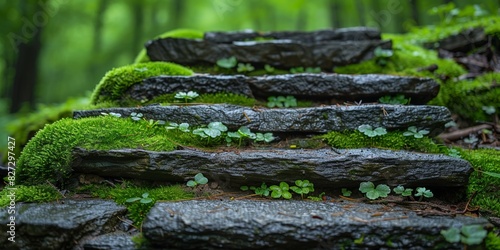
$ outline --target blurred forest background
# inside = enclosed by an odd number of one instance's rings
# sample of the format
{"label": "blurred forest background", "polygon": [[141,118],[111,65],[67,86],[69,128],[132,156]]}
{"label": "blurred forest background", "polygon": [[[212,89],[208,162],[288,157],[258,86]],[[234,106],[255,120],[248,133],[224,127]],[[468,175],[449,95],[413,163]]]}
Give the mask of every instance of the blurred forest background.
{"label": "blurred forest background", "polygon": [[51,104],[64,102],[70,98],[88,96],[103,75],[112,68],[132,63],[146,41],[166,31],[179,28],[189,28],[204,31],[219,31],[250,29],[265,31],[276,30],[309,30],[355,26],[365,26],[376,27],[387,33],[396,33],[407,32],[415,25],[430,25],[438,22],[444,18],[440,13],[433,13],[433,7],[452,2],[458,9],[476,3],[488,14],[499,15],[500,0],[471,1],[467,0],[318,0],[311,1],[301,0],[119,0],[22,0],[16,1],[0,0],[1,37],[0,42],[0,52],[2,56],[0,62],[0,112],[2,119],[7,119],[14,112],[30,112],[39,104]]}

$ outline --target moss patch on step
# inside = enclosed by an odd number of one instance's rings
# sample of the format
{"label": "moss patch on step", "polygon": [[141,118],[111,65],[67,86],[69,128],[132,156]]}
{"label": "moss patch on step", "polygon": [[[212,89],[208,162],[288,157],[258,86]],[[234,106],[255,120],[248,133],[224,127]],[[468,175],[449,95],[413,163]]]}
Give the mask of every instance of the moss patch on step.
{"label": "moss patch on step", "polygon": [[487,114],[482,107],[493,106],[498,112],[500,109],[500,73],[490,73],[480,76],[473,80],[464,80],[456,82],[446,82],[442,84],[438,96],[429,103],[433,105],[439,105],[448,107],[452,112],[457,114],[466,119],[473,121],[491,121],[491,114]]}
{"label": "moss patch on step", "polygon": [[488,210],[498,216],[500,215],[500,178],[495,177],[485,174],[480,171],[486,171],[500,174],[500,151],[492,149],[479,149],[475,150],[462,150],[461,154],[464,159],[470,162],[475,170],[470,176],[468,188],[468,195],[471,196],[474,192],[478,192],[472,201],[472,205],[479,206],[484,210]]}
{"label": "moss patch on step", "polygon": [[42,185],[30,186],[18,185],[14,187],[16,190],[11,190],[5,187],[0,193],[0,208],[9,206],[11,199],[11,192],[15,192],[14,193],[15,202],[48,202],[57,200],[63,198],[61,194],[54,187],[47,184],[40,184]]}
{"label": "moss patch on step", "polygon": [[[196,30],[190,29],[176,29],[164,33],[154,38],[154,39],[167,38],[169,37],[174,38],[197,39],[202,39],[204,35],[204,32]],[[140,63],[149,62],[150,60],[144,47],[136,57],[134,61],[134,63]]]}
{"label": "moss patch on step", "polygon": [[187,68],[173,63],[159,62],[148,62],[146,63],[141,63],[115,68],[107,72],[95,89],[91,98],[91,103],[96,104],[109,102],[113,103],[119,101],[124,91],[132,85],[137,83],[141,83],[143,79],[155,76],[164,75],[183,75],[188,76],[193,74],[193,72]]}

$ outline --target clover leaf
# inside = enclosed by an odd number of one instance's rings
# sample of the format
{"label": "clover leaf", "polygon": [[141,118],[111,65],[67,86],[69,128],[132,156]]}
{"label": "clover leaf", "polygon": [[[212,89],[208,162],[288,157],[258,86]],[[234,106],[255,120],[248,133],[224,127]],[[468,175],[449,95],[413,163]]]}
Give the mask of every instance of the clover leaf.
{"label": "clover leaf", "polygon": [[370,137],[380,136],[386,134],[387,134],[387,132],[385,128],[381,127],[379,127],[375,129],[373,129],[371,125],[363,124],[358,127],[358,131],[359,131],[366,135]]}
{"label": "clover leaf", "polygon": [[347,197],[351,196],[352,193],[353,192],[345,188],[342,188],[341,191],[343,196]]}
{"label": "clover leaf", "polygon": [[276,97],[274,96],[270,96],[269,98],[268,96],[268,101],[267,105],[269,108],[278,107],[282,108],[283,107],[296,107],[297,105],[297,101],[295,97],[291,96],[285,96],[287,97],[281,96]]}
{"label": "clover leaf", "polygon": [[223,68],[232,68],[236,66],[237,64],[237,59],[233,56],[232,56],[228,58],[224,58],[217,60],[216,64],[220,67]]}
{"label": "clover leaf", "polygon": [[249,63],[243,64],[245,63],[238,63],[237,72],[250,72],[254,70],[255,68]]}
{"label": "clover leaf", "polygon": [[132,120],[137,121],[139,121],[143,116],[143,114],[141,113],[132,112],[130,115]]}
{"label": "clover leaf", "polygon": [[419,201],[420,200],[421,201],[423,197],[429,198],[433,197],[433,195],[432,191],[428,190],[424,187],[417,187],[416,190],[417,193],[415,195],[416,197],[420,197]]}
{"label": "clover leaf", "polygon": [[405,197],[413,195],[412,194],[413,189],[408,188],[404,188],[404,187],[400,185],[393,189],[393,191],[397,194],[399,194]]}
{"label": "clover leaf", "polygon": [[304,194],[308,194],[310,192],[314,192],[314,187],[313,183],[310,183],[309,180],[296,180],[295,183],[296,186],[291,186],[290,189],[296,193],[301,195],[302,199]]}
{"label": "clover leaf", "polygon": [[198,92],[190,91],[188,92],[179,92],[175,94],[174,98],[179,99],[184,99],[184,102],[187,103],[191,100],[192,100],[199,96]]}
{"label": "clover leaf", "polygon": [[461,242],[467,245],[474,245],[481,244],[486,237],[488,232],[484,229],[482,225],[465,225],[460,229],[453,227],[446,230],[441,230],[440,234],[444,237],[447,242],[454,243]]}
{"label": "clover leaf", "polygon": [[147,192],[142,194],[142,198],[140,197],[135,197],[127,199],[126,202],[130,203],[134,202],[139,201],[144,204],[151,203],[153,200],[147,196],[149,196],[149,192],[148,194]]}
{"label": "clover leaf", "polygon": [[275,138],[272,133],[263,133],[265,134],[260,133],[256,133],[256,136],[255,141],[263,141],[267,143],[268,143],[272,142]]}
{"label": "clover leaf", "polygon": [[359,191],[366,194],[366,197],[372,200],[374,200],[380,197],[387,197],[390,192],[391,192],[390,187],[384,184],[379,184],[376,188],[372,182],[362,182],[359,187]]}
{"label": "clover leaf", "polygon": [[194,187],[198,185],[208,184],[208,179],[201,173],[199,173],[194,176],[194,180],[189,180],[186,185],[190,187]]}
{"label": "clover leaf", "polygon": [[285,182],[280,182],[280,184],[279,186],[275,185],[270,186],[269,189],[272,191],[271,196],[271,197],[276,199],[282,197],[286,199],[291,199],[292,195],[289,191],[289,185]]}
{"label": "clover leaf", "polygon": [[406,131],[402,134],[405,136],[414,136],[414,138],[423,138],[424,135],[429,134],[429,131],[427,130],[418,130],[417,127],[413,126],[410,126],[408,129],[408,131]]}

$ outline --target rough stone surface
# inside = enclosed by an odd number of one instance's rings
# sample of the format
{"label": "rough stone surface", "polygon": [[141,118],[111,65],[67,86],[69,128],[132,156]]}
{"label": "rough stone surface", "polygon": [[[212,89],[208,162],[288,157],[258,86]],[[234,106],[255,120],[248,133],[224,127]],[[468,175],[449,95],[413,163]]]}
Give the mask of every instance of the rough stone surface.
{"label": "rough stone surface", "polygon": [[[59,203],[20,203],[16,204],[15,215],[15,244],[7,240],[7,235],[0,237],[0,246],[5,246],[9,249],[83,249],[77,242],[85,237],[94,236],[110,232],[114,230],[114,226],[120,222],[117,216],[123,215],[128,211],[125,207],[116,205],[114,202],[101,200],[65,200]],[[3,209],[0,212],[0,230],[6,233],[9,229],[7,225],[10,221],[8,211]]]}
{"label": "rough stone surface", "polygon": [[119,233],[112,233],[99,236],[86,241],[82,248],[85,250],[115,250],[113,249],[120,250],[132,250],[136,249],[134,242],[132,240],[132,236],[126,233],[121,232]]}
{"label": "rough stone surface", "polygon": [[130,97],[136,100],[149,100],[162,94],[193,90],[199,93],[206,93],[227,92],[245,95],[250,97],[257,96],[266,97],[274,95],[292,95],[298,97],[313,99],[321,98],[335,99],[339,101],[356,101],[363,100],[364,102],[375,101],[384,96],[401,94],[411,98],[411,104],[425,104],[437,95],[439,90],[439,84],[430,78],[421,78],[371,74],[363,75],[323,74],[294,74],[257,77],[247,77],[239,75],[233,76],[212,76],[208,75],[182,76],[160,76],[145,79],[142,83],[131,86],[123,96]]}
{"label": "rough stone surface", "polygon": [[196,105],[192,106],[150,106],[135,108],[111,108],[91,110],[74,111],[74,118],[79,118],[93,116],[100,116],[102,112],[112,112],[119,113],[124,117],[129,117],[132,112],[142,113],[144,118],[179,123],[186,122],[192,126],[205,125],[218,120],[234,131],[241,126],[246,126],[256,132],[308,132],[319,133],[331,131],[353,130],[364,124],[368,124],[374,127],[382,126],[389,130],[398,129],[406,130],[410,126],[416,126],[429,129],[432,135],[441,132],[445,123],[451,121],[451,115],[447,107],[437,106],[387,105],[332,106],[307,108],[279,109],[269,109],[265,108],[257,109],[232,105]]}
{"label": "rough stone surface", "polygon": [[433,187],[459,187],[467,185],[469,174],[473,170],[467,161],[443,155],[417,153],[377,149],[361,149],[339,150],[324,149],[310,150],[273,149],[267,150],[243,150],[223,152],[218,151],[176,150],[169,152],[158,152],[135,149],[125,149],[105,151],[95,150],[86,150],[77,148],[73,152],[73,160],[72,167],[75,172],[95,175],[164,181],[183,182],[200,172],[236,188],[242,185],[259,185],[263,182],[272,183],[283,181],[293,182],[298,179],[307,179],[319,187],[358,187],[360,182],[369,181],[376,183],[383,183],[394,186],[401,185],[412,187],[418,186]]}
{"label": "rough stone surface", "polygon": [[147,54],[152,61],[166,61],[178,63],[184,65],[215,65],[217,60],[234,56],[238,62],[249,63],[262,66],[266,64],[279,68],[306,67],[319,67],[327,71],[331,71],[334,66],[339,66],[357,63],[373,58],[373,52],[376,47],[380,47],[384,49],[389,49],[393,47],[391,41],[362,40],[363,41],[325,41],[313,43],[301,43],[288,40],[275,40],[263,42],[236,42],[229,44],[214,43],[205,41],[197,40],[174,38],[164,38],[149,41],[146,45]]}
{"label": "rough stone surface", "polygon": [[199,75],[193,76],[161,76],[144,79],[142,83],[132,85],[124,94],[125,97],[129,96],[133,99],[138,100],[150,100],[159,95],[173,93],[181,91],[195,91],[200,94],[207,93],[212,93],[225,92],[244,95],[249,97],[253,97],[249,84],[247,83],[248,79],[244,76],[239,75],[235,76],[221,76]]}
{"label": "rough stone surface", "polygon": [[338,40],[381,40],[381,32],[377,29],[365,27],[348,27],[350,28],[330,29],[320,30],[308,32],[298,31],[286,31],[264,32],[260,32],[249,30],[230,32],[204,32],[204,40],[216,43],[231,43],[235,41],[242,41],[255,40],[256,38],[273,39],[286,39],[308,43],[312,43],[321,41]]}
{"label": "rough stone surface", "polygon": [[467,225],[489,225],[485,219],[462,216],[453,217],[445,216],[422,217],[411,211],[386,205],[375,205],[360,203],[336,202],[278,201],[259,201],[245,200],[229,201],[207,200],[194,200],[184,202],[158,203],[152,208],[143,225],[144,236],[152,245],[152,249],[318,249],[462,249],[461,243],[449,244],[440,234],[440,230]]}

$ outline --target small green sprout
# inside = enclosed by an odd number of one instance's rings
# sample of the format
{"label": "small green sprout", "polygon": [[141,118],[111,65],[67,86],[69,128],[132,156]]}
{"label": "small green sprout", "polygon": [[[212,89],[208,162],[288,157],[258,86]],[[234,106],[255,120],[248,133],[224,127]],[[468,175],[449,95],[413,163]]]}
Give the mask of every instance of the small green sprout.
{"label": "small green sprout", "polygon": [[416,126],[410,126],[408,129],[408,131],[406,131],[402,134],[405,136],[413,136],[413,137],[418,139],[419,138],[423,138],[424,135],[429,134],[429,131],[427,130],[418,130]]}
{"label": "small green sprout", "polygon": [[143,115],[144,114],[140,113],[132,112],[130,115],[131,119],[135,121],[138,121],[142,119]]}
{"label": "small green sprout", "polygon": [[208,179],[201,173],[199,173],[194,176],[194,180],[189,180],[186,185],[189,187],[194,187],[198,185],[208,184]]}
{"label": "small green sprout", "polygon": [[489,115],[493,115],[492,114],[496,113],[496,110],[494,106],[483,106],[482,108],[485,113]]}
{"label": "small green sprout", "polygon": [[250,188],[247,186],[241,186],[240,188],[242,191],[253,190],[255,194],[262,196],[269,196],[270,192],[270,190],[268,186],[263,182],[260,187],[251,186]]}
{"label": "small green sprout", "polygon": [[320,193],[318,196],[308,196],[307,198],[313,201],[322,201],[323,199],[324,194],[325,196],[325,192]]}
{"label": "small green sprout", "polygon": [[237,59],[233,56],[232,56],[228,58],[224,58],[217,60],[216,64],[220,67],[229,69],[235,67],[237,64]]}
{"label": "small green sprout", "polygon": [[232,138],[235,138],[239,140],[238,146],[241,146],[242,140],[247,138],[251,139],[255,139],[256,137],[255,133],[251,132],[249,128],[245,126],[243,126],[239,128],[237,132],[228,132],[227,135],[226,140],[229,144],[232,140]]}
{"label": "small green sprout", "polygon": [[376,62],[378,65],[383,66],[387,65],[388,61],[388,58],[392,57],[393,53],[393,51],[391,50],[382,49],[381,47],[377,47],[374,51],[374,54]]}
{"label": "small green sprout", "polygon": [[411,196],[413,191],[413,189],[408,188],[404,188],[404,187],[400,185],[393,189],[393,191],[397,194],[399,194],[405,197]]}
{"label": "small green sprout", "polygon": [[371,125],[363,124],[358,127],[358,130],[368,136],[371,137],[379,136],[387,134],[387,132],[385,128],[381,127],[379,127],[375,129],[373,129]]}
{"label": "small green sprout", "polygon": [[366,194],[366,197],[372,200],[374,200],[380,197],[387,197],[388,195],[391,191],[388,185],[382,184],[377,185],[377,187],[371,182],[362,182],[359,187],[359,191]]}
{"label": "small green sprout", "polygon": [[190,132],[189,125],[188,123],[183,123],[179,124],[175,123],[169,123],[168,126],[165,127],[165,129],[170,130],[177,129],[183,132]]}
{"label": "small green sprout", "polygon": [[270,132],[266,133],[256,133],[255,141],[259,142],[263,142],[261,141],[268,143],[272,142],[275,138],[272,133],[268,133]]}
{"label": "small green sprout", "polygon": [[250,72],[254,70],[255,68],[249,63],[243,64],[245,63],[238,63],[237,72]]}
{"label": "small green sprout", "polygon": [[275,69],[275,68],[267,64],[264,66],[265,71],[268,73],[273,73]]}
{"label": "small green sprout", "polygon": [[453,148],[449,148],[448,151],[448,156],[450,156],[456,158],[461,158],[460,152],[457,149]]}
{"label": "small green sprout", "polygon": [[289,185],[285,182],[280,182],[279,186],[275,185],[270,186],[269,189],[272,191],[271,196],[271,197],[276,199],[282,197],[286,199],[291,199],[292,197],[292,195],[289,191]]}
{"label": "small green sprout", "polygon": [[206,128],[202,128],[194,129],[192,133],[200,136],[204,138],[211,137],[211,138],[215,138],[221,136],[222,132],[223,132],[227,131],[227,127],[223,124],[220,122],[210,122]]}
{"label": "small green sprout", "polygon": [[142,197],[135,197],[127,199],[126,202],[130,203],[134,202],[139,201],[144,204],[151,203],[153,200],[147,196],[149,196],[149,192],[148,194],[147,192],[142,194]]}
{"label": "small green sprout", "polygon": [[400,94],[401,95],[391,96],[384,96],[379,98],[379,102],[383,104],[400,105],[404,105],[409,104],[410,100],[411,99],[406,99],[404,95]]}
{"label": "small green sprout", "polygon": [[314,187],[313,183],[310,183],[309,180],[296,180],[295,183],[296,186],[291,186],[290,189],[296,193],[301,195],[302,199],[304,194],[307,194],[311,192],[314,192]]}
{"label": "small green sprout", "polygon": [[285,96],[287,97],[281,96],[276,97],[274,96],[270,96],[269,98],[268,96],[268,101],[267,105],[269,108],[278,107],[280,108],[285,107],[296,107],[297,105],[297,101],[295,97],[291,96]]}
{"label": "small green sprout", "polygon": [[342,195],[342,196],[349,197],[351,196],[352,193],[353,192],[345,188],[343,188],[341,189]]}
{"label": "small green sprout", "polygon": [[447,230],[441,230],[441,234],[448,242],[452,243],[456,243],[460,242],[467,245],[476,245],[481,244],[486,237],[488,232],[484,228],[483,226],[479,225],[465,225],[460,228],[452,227]]}
{"label": "small green sprout", "polygon": [[419,200],[420,201],[424,198],[422,197],[430,198],[434,197],[432,191],[428,190],[424,187],[417,187],[416,190],[417,193],[415,195],[416,197],[420,197]]}
{"label": "small green sprout", "polygon": [[477,142],[478,142],[478,138],[475,135],[471,134],[470,134],[468,138],[463,139],[464,142],[469,144],[473,144]]}
{"label": "small green sprout", "polygon": [[177,99],[183,99],[185,103],[187,103],[192,100],[199,96],[198,92],[190,91],[188,92],[179,92],[175,94],[174,98]]}

